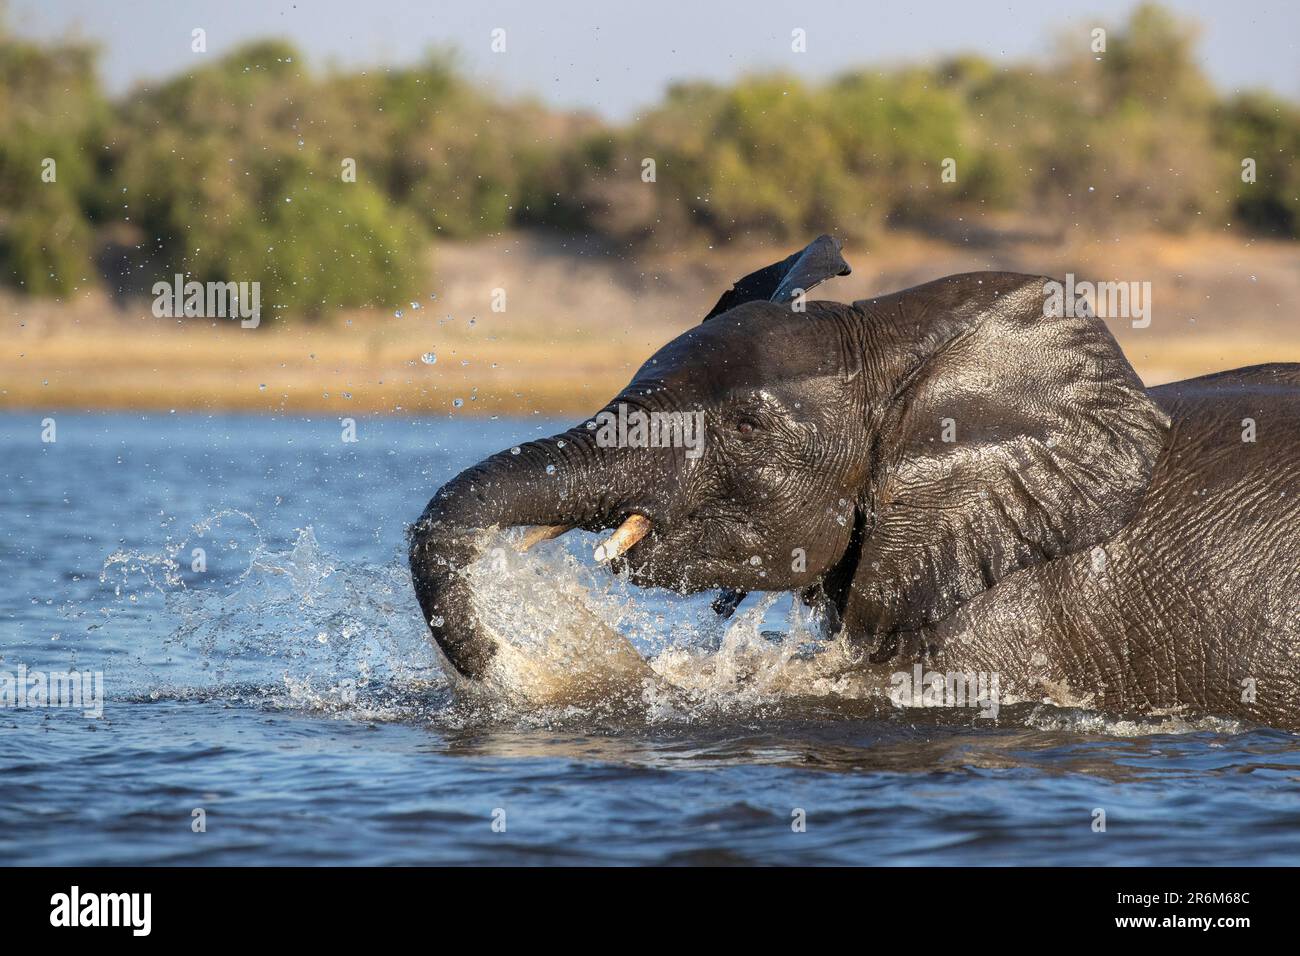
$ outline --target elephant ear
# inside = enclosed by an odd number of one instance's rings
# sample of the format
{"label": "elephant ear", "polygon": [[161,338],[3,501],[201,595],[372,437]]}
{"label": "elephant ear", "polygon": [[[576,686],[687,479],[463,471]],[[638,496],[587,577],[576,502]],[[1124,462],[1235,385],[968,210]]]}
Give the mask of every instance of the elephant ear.
{"label": "elephant ear", "polygon": [[830,235],[822,235],[803,249],[780,261],[748,275],[736,282],[731,289],[724,293],[703,321],[708,320],[746,302],[758,300],[785,303],[792,301],[800,290],[807,292],[828,278],[850,274],[851,268],[841,256],[841,243]]}
{"label": "elephant ear", "polygon": [[877,645],[877,660],[890,655],[899,635],[932,624],[1018,569],[1097,545],[1130,521],[1142,503],[1170,421],[1149,396],[1104,324],[1091,315],[1047,317],[1045,278],[1001,273],[978,273],[945,279],[883,298],[857,303],[866,325],[868,367],[875,365],[890,383],[870,413],[869,427],[877,442],[870,486],[862,498],[859,558],[841,607],[849,634],[895,635]]}

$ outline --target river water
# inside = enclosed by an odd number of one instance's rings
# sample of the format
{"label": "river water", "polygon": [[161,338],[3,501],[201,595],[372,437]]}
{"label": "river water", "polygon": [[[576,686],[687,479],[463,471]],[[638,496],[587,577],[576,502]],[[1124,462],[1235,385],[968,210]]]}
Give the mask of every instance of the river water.
{"label": "river water", "polygon": [[104,694],[73,709],[30,700],[0,708],[0,860],[32,864],[825,863],[856,864],[1240,864],[1300,862],[1300,736],[1206,716],[1121,719],[1034,703],[1006,704],[992,720],[976,710],[899,709],[853,683],[804,611],[780,596],[750,600],[724,625],[708,609],[708,599],[640,592],[592,566],[589,535],[572,534],[521,557],[503,546],[499,564],[480,573],[484,618],[505,642],[495,682],[476,693],[457,692],[427,642],[405,568],[404,530],[440,483],[485,454],[572,423],[529,419],[356,417],[356,442],[346,441],[340,418],[6,413],[0,417],[0,576],[0,679],[75,672]]}

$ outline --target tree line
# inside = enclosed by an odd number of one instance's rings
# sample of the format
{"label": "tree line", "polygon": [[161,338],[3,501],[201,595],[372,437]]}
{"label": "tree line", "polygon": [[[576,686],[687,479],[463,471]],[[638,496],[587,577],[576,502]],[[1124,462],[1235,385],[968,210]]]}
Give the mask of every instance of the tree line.
{"label": "tree line", "polygon": [[1063,39],[1041,61],[1007,66],[970,54],[925,65],[855,70],[819,83],[773,72],[731,82],[674,84],[654,107],[622,125],[492,93],[468,80],[451,51],[435,51],[413,66],[349,72],[314,70],[291,44],[273,39],[251,43],[186,73],[111,100],[101,89],[93,47],[77,43],[36,43],[0,30],[0,283],[34,296],[65,296],[99,283],[126,297],[180,271],[211,281],[260,281],[272,314],[314,316],[342,307],[393,306],[420,294],[430,239],[482,236],[517,226],[594,233],[633,253],[643,244],[765,239],[799,242],[824,230],[867,243],[892,226],[937,227],[956,218],[1000,211],[1076,229],[1231,229],[1295,238],[1300,234],[1300,108],[1262,91],[1220,95],[1195,62],[1195,26],[1150,3],[1107,32],[1104,53],[1093,52],[1086,36]]}

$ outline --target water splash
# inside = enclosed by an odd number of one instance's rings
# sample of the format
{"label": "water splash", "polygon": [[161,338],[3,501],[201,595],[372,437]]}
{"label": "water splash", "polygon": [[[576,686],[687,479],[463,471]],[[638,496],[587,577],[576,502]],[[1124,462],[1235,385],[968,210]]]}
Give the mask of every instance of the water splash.
{"label": "water splash", "polygon": [[[169,544],[159,552],[119,551],[106,558],[100,579],[121,599],[135,604],[147,595],[162,601],[162,615],[174,625],[152,656],[138,662],[135,674],[118,674],[117,684],[129,686],[128,697],[138,699],[217,699],[268,707],[316,710],[362,719],[402,719],[418,717],[447,702],[450,690],[419,623],[404,564],[346,565],[322,551],[311,526],[300,529],[288,550],[276,550],[250,515],[224,510],[194,526],[184,540]],[[235,573],[195,573],[184,565],[194,541],[208,541],[246,554],[246,563]],[[232,518],[241,520],[252,534],[252,542],[213,542],[214,532],[223,531]]]}
{"label": "water splash", "polygon": [[[856,650],[827,632],[825,620],[800,602],[778,594],[760,595],[727,622],[716,617],[705,596],[687,598],[640,590],[584,559],[588,536],[578,531],[519,555],[511,545],[518,532],[495,535],[481,560],[467,570],[478,617],[499,648],[483,682],[461,681],[428,642],[402,553],[381,565],[355,565],[324,552],[311,527],[301,528],[288,548],[275,549],[251,515],[222,510],[158,552],[120,551],[108,556],[100,577],[121,600],[135,602],[147,593],[161,600],[174,625],[153,658],[142,662],[131,699],[199,699],[276,709],[305,710],[359,720],[431,721],[454,727],[504,722],[527,727],[610,722],[665,725],[776,718],[870,717],[910,723],[971,722],[973,714],[900,712],[888,700],[888,673],[865,666]],[[1229,734],[1241,728],[1237,722],[1158,715],[1150,719],[1118,719],[1080,708],[1059,708],[1035,702],[1009,709],[1002,724],[1112,736],[1209,731]],[[193,540],[234,548],[233,525],[250,535],[244,567],[210,579],[184,570]]]}
{"label": "water splash", "polygon": [[763,595],[726,623],[709,608],[708,596],[689,598],[639,590],[580,557],[590,541],[576,532],[517,556],[506,535],[488,543],[485,557],[468,570],[477,617],[498,648],[485,683],[517,709],[594,709],[631,714],[649,722],[693,722],[728,715],[767,713],[793,699],[838,693],[871,700],[882,700],[877,679],[864,677],[854,655],[839,640],[827,638],[823,620],[801,604],[779,594]]}

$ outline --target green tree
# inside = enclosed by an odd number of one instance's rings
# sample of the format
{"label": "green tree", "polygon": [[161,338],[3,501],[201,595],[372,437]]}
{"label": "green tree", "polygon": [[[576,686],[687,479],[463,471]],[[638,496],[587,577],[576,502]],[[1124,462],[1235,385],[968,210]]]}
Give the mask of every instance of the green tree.
{"label": "green tree", "polygon": [[362,180],[344,181],[342,158],[319,132],[318,86],[291,45],[263,41],[235,51],[215,64],[131,98],[121,109],[118,134],[112,143],[113,191],[122,193],[154,246],[155,279],[186,271],[201,281],[260,281],[272,315],[295,311],[319,315],[343,307],[392,305],[417,293],[426,235],[414,216],[390,202],[380,189]]}
{"label": "green tree", "polygon": [[[1255,230],[1296,238],[1300,233],[1300,134],[1300,109],[1275,97],[1259,92],[1235,97],[1223,104],[1218,113],[1216,127],[1220,130],[1233,187],[1233,213],[1240,222]],[[1255,182],[1246,182],[1242,177],[1242,162],[1248,159],[1254,161]]]}
{"label": "green tree", "polygon": [[0,281],[36,295],[66,295],[94,280],[92,231],[84,211],[90,203],[97,173],[96,155],[101,143],[108,109],[95,76],[95,50],[85,45],[61,44],[42,46],[9,36],[0,19]]}

